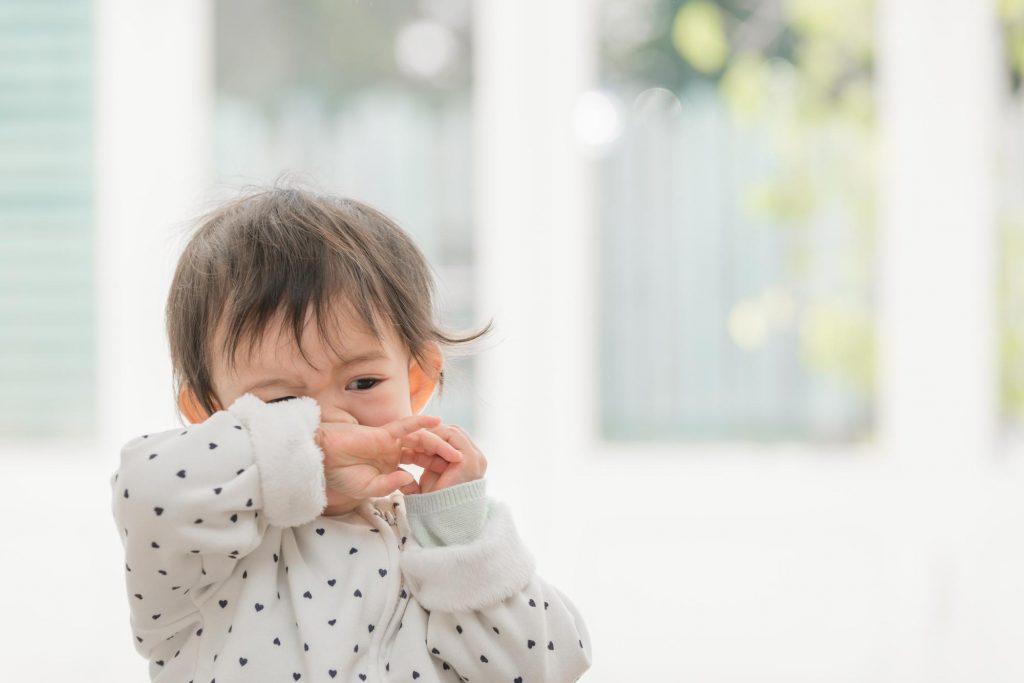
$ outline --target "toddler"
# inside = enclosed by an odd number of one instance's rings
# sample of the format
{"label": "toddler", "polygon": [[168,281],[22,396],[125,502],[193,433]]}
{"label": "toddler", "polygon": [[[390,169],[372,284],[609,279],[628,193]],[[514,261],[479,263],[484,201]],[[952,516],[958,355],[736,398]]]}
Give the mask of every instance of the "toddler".
{"label": "toddler", "polygon": [[[486,459],[463,429],[419,413],[443,381],[443,347],[478,338],[449,336],[434,322],[430,267],[408,235],[386,216],[361,202],[278,186],[239,198],[207,215],[177,263],[167,305],[167,324],[178,408],[190,424],[133,438],[124,445],[111,483],[113,515],[125,550],[125,575],[135,649],[149,660],[150,680],[183,683],[378,681],[574,682],[590,667],[592,647],[581,615],[567,597],[536,574],[533,558],[518,536],[508,506],[486,495]],[[401,464],[423,467],[419,482]]]}

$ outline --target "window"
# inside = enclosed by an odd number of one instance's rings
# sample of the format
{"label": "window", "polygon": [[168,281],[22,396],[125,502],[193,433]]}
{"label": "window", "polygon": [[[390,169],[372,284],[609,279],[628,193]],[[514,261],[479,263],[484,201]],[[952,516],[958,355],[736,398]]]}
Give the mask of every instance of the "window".
{"label": "window", "polygon": [[578,124],[599,167],[601,388],[603,437],[612,440],[785,440],[847,442],[870,438],[874,419],[874,322],[872,272],[875,226],[875,118],[872,76],[874,16],[869,0],[838,3],[722,0],[604,0],[600,7],[600,87],[580,101]]}
{"label": "window", "polygon": [[40,3],[27,0],[12,0],[0,6],[0,242],[0,382],[4,389],[0,398],[0,433],[10,437],[46,438],[94,435],[95,385],[92,146],[92,24],[90,3]]}

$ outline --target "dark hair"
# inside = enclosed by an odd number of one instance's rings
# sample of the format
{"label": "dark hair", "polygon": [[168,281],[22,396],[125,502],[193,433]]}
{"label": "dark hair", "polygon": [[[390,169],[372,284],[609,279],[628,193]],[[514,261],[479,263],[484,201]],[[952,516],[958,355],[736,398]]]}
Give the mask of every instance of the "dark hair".
{"label": "dark hair", "polygon": [[[333,319],[333,304],[339,295],[350,303],[370,331],[381,340],[380,325],[390,325],[422,368],[428,368],[424,352],[430,341],[446,346],[468,343],[491,331],[493,319],[480,331],[464,337],[448,335],[435,321],[434,304],[435,284],[431,267],[410,236],[385,214],[361,202],[301,188],[274,186],[242,194],[200,217],[200,224],[186,245],[177,263],[166,306],[166,322],[174,379],[175,405],[184,388],[190,389],[198,406],[211,415],[217,410],[211,374],[211,352],[223,353],[233,369],[237,347],[244,338],[251,352],[277,315],[284,314],[304,359],[309,363],[300,341],[309,305],[314,306],[319,334],[334,349],[327,326]],[[226,331],[222,349],[211,349],[215,332],[224,323]],[[444,371],[439,374],[439,391],[443,393]]]}

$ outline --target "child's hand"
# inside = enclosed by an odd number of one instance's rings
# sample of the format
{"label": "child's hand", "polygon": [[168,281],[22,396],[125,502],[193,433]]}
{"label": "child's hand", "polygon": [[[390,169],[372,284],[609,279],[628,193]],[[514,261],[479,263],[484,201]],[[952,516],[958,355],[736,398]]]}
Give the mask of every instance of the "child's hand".
{"label": "child's hand", "polygon": [[483,478],[487,465],[486,458],[464,430],[455,425],[448,424],[424,429],[438,436],[461,452],[462,458],[458,461],[445,459],[436,454],[424,452],[415,447],[402,448],[411,454],[403,458],[402,462],[411,462],[425,468],[418,483],[414,481],[401,487],[400,490],[405,494],[427,493]]}
{"label": "child's hand", "polygon": [[388,495],[393,491],[415,481],[412,474],[398,467],[400,462],[412,462],[406,449],[413,449],[424,456],[436,457],[445,464],[462,461],[461,453],[437,434],[430,432],[427,428],[439,424],[441,418],[437,416],[414,415],[399,419],[379,427],[372,427],[349,423],[322,422],[316,433],[317,444],[324,453],[324,469],[328,487],[352,500],[357,500]]}

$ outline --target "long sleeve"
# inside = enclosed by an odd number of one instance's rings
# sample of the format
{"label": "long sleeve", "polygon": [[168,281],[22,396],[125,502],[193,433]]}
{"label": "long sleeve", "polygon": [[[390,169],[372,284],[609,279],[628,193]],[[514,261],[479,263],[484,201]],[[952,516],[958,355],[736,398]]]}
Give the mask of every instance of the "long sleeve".
{"label": "long sleeve", "polygon": [[408,521],[416,543],[405,546],[401,567],[414,596],[429,613],[427,624],[427,646],[432,655],[469,681],[494,680],[561,683],[577,680],[591,665],[590,637],[580,612],[567,596],[536,574],[534,559],[517,534],[508,505],[487,497],[482,480],[450,488],[446,499],[438,495],[445,492],[405,496]]}
{"label": "long sleeve", "polygon": [[318,404],[310,397],[268,405],[249,393],[201,423],[134,438],[121,448],[119,469],[111,476],[112,511],[125,551],[126,583],[136,650],[148,658],[155,647],[194,624],[205,595],[231,574],[239,560],[258,547],[268,526],[295,526],[316,518],[327,504],[321,452],[313,437],[321,415]]}
{"label": "long sleeve", "polygon": [[425,494],[412,494],[405,497],[408,520],[415,539],[422,548],[470,543],[480,535],[488,514],[490,499],[486,497],[486,479],[479,479]]}

